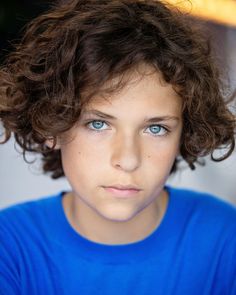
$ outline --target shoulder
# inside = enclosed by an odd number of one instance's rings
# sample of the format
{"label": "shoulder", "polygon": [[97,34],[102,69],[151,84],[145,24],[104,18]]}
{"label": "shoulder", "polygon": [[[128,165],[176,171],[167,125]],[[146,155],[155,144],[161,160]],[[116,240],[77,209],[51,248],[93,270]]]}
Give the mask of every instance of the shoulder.
{"label": "shoulder", "polygon": [[14,294],[18,294],[22,283],[22,274],[25,278],[28,276],[24,276],[24,271],[32,268],[35,261],[39,263],[40,259],[39,253],[47,253],[47,246],[52,235],[52,229],[57,222],[56,217],[58,215],[59,201],[62,193],[56,195],[44,197],[36,200],[14,205],[0,210],[0,285],[2,285],[6,293],[13,294],[13,292],[7,291],[11,288],[14,289]]}
{"label": "shoulder", "polygon": [[222,286],[232,291],[230,294],[236,294],[236,270],[235,266],[236,252],[236,209],[235,205],[228,203],[216,196],[208,193],[200,192],[187,189],[183,189],[167,187],[170,197],[170,205],[173,213],[171,217],[175,219],[175,226],[173,235],[178,236],[178,246],[183,248],[185,253],[188,257],[187,261],[194,262],[194,267],[200,267],[202,273],[207,272],[207,276],[210,277],[212,273],[218,279],[214,282],[216,290],[221,290]]}
{"label": "shoulder", "polygon": [[15,259],[17,260],[20,255],[17,251],[26,251],[27,245],[39,245],[43,240],[47,240],[51,238],[52,229],[56,228],[58,223],[58,218],[60,218],[60,203],[62,193],[58,193],[60,194],[40,198],[33,201],[29,201],[11,206],[0,210],[0,257],[3,252],[14,253],[11,255],[16,255]]}
{"label": "shoulder", "polygon": [[204,227],[205,229],[222,231],[230,233],[236,235],[236,206],[225,201],[214,195],[207,193],[186,189],[168,187],[169,192],[171,201],[174,202],[176,209],[181,216],[188,215],[188,217],[191,221],[196,223],[200,227]]}
{"label": "shoulder", "polygon": [[221,212],[221,215],[225,213],[230,214],[230,216],[234,217],[235,216],[236,218],[236,205],[230,203],[226,201],[215,195],[209,193],[193,190],[182,188],[167,187],[167,191],[168,190],[171,197],[175,198],[177,202],[179,202],[183,205],[193,205],[196,209],[205,211],[206,210],[211,210],[207,212],[210,213],[211,211],[214,213]]}
{"label": "shoulder", "polygon": [[26,231],[28,229],[33,228],[33,225],[40,223],[44,221],[52,215],[54,211],[54,207],[58,206],[59,200],[63,193],[59,193],[51,196],[42,197],[32,201],[29,201],[10,206],[6,208],[0,210],[0,227],[2,232],[7,231],[18,231],[22,230]]}
{"label": "shoulder", "polygon": [[1,208],[0,211],[0,217],[2,217],[6,216],[10,214],[22,214],[25,212],[27,212],[33,209],[34,210],[45,208],[52,205],[55,203],[55,199],[57,199],[61,197],[63,193],[61,192],[58,193],[53,195],[48,196],[44,196],[37,198],[36,199],[23,202],[8,206],[9,207]]}

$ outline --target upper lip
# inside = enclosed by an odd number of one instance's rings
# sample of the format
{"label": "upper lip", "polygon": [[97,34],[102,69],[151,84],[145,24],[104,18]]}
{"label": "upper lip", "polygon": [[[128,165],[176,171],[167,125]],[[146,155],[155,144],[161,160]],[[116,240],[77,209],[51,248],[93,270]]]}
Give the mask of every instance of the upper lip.
{"label": "upper lip", "polygon": [[127,184],[129,185],[113,184],[115,185],[103,186],[106,188],[113,188],[121,190],[132,190],[130,189],[137,190],[141,190],[141,189],[134,185]]}

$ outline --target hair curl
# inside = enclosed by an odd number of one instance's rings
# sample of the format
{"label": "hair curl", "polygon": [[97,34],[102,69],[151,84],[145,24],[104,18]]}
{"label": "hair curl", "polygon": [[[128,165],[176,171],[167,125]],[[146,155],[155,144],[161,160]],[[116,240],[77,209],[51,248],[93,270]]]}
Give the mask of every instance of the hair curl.
{"label": "hair curl", "polygon": [[[45,172],[51,172],[54,179],[64,175],[61,160],[60,151],[47,148],[44,141],[51,138],[56,144],[56,138],[75,124],[79,117],[83,105],[103,89],[105,83],[115,77],[121,78],[113,87],[104,91],[111,93],[123,88],[127,82],[121,77],[142,63],[152,66],[162,74],[164,80],[172,85],[183,100],[183,129],[180,149],[181,155],[193,170],[198,158],[210,154],[214,161],[226,159],[232,152],[234,147],[235,118],[226,106],[223,88],[217,68],[214,64],[209,44],[179,11],[160,1],[147,0],[72,0],[53,7],[50,11],[38,17],[29,24],[23,38],[6,60],[0,71],[0,117],[5,129],[5,143],[14,132],[15,140],[23,149],[24,156],[27,151],[42,153],[43,157],[43,167]],[[213,150],[226,146],[227,150],[223,157],[216,160],[213,156]],[[172,171],[177,167],[175,162]]]}

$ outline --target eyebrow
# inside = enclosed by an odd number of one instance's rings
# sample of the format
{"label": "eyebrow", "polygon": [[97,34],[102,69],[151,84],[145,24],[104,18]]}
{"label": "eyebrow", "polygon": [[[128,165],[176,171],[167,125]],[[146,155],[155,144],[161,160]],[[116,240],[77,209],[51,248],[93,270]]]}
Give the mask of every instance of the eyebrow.
{"label": "eyebrow", "polygon": [[[175,116],[165,115],[167,116],[157,116],[149,118],[147,118],[143,121],[150,123],[165,121],[179,121],[180,119],[179,117]],[[116,120],[117,118],[109,114],[96,110],[91,110],[87,111],[84,111],[82,114],[86,116],[87,115],[95,115],[103,119],[105,119]]]}

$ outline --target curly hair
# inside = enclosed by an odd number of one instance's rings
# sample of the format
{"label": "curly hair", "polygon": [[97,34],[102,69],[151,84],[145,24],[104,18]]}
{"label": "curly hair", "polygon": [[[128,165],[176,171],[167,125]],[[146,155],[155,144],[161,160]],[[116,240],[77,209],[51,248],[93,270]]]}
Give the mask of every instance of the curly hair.
{"label": "curly hair", "polygon": [[[123,78],[125,73],[132,70],[142,63],[153,67],[162,74],[164,80],[172,85],[183,101],[183,128],[180,145],[180,154],[193,170],[199,157],[210,154],[213,160],[219,161],[228,157],[234,149],[235,118],[229,110],[225,101],[226,96],[219,72],[214,62],[209,44],[201,33],[190,24],[188,18],[176,9],[161,1],[147,0],[70,0],[54,6],[50,11],[38,17],[29,24],[21,41],[7,58],[0,71],[0,117],[5,130],[5,143],[13,133],[18,144],[22,147],[24,156],[27,151],[41,153],[42,155],[44,172],[50,172],[53,179],[64,175],[61,159],[60,151],[46,146],[45,141],[51,139],[55,146],[58,136],[69,129],[77,122],[83,107],[94,95],[101,92],[112,93],[124,88],[128,81]],[[216,159],[212,156],[215,149],[226,147],[225,155]],[[118,77],[117,83],[110,88],[104,89],[105,82]],[[176,170],[176,160],[171,172]]]}

